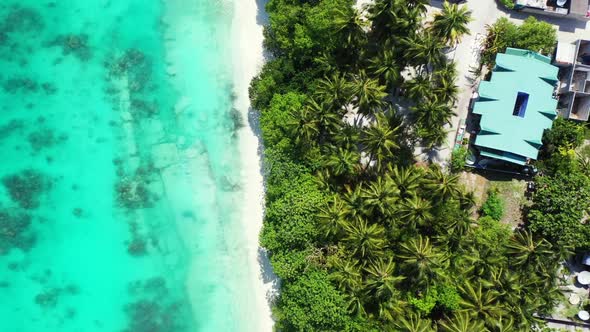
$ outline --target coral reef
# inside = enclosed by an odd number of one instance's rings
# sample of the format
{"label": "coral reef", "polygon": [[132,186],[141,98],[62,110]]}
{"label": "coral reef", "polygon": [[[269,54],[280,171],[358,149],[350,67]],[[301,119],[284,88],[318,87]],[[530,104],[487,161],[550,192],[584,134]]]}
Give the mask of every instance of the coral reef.
{"label": "coral reef", "polygon": [[11,7],[10,11],[8,13],[0,22],[0,32],[7,33],[17,32],[20,33],[32,33],[41,31],[44,27],[44,23],[41,15],[36,11],[32,9],[16,5]]}
{"label": "coral reef", "polygon": [[130,103],[130,110],[134,117],[152,117],[158,113],[158,106],[156,102],[147,102],[142,100],[136,99],[132,99]]}
{"label": "coral reef", "polygon": [[42,194],[51,188],[51,182],[46,176],[39,172],[31,169],[27,169],[17,174],[9,175],[2,178],[2,182],[13,201],[18,204],[21,208],[28,209],[34,209],[38,207],[40,203],[39,200]]}
{"label": "coral reef", "polygon": [[126,175],[120,163],[117,168],[117,174],[119,175],[119,179],[115,186],[116,195],[119,205],[127,209],[135,209],[151,207],[157,199],[156,195],[149,190],[150,183],[154,181],[154,176],[157,171],[151,162],[144,167],[138,167],[132,175]]}
{"label": "coral reef", "polygon": [[25,123],[21,120],[14,120],[14,119],[4,125],[0,126],[0,140],[5,138],[9,136],[14,132],[23,129]]}
{"label": "coral reef", "polygon": [[36,295],[34,300],[36,304],[40,306],[45,309],[55,308],[59,302],[59,298],[65,295],[77,295],[79,292],[79,288],[75,285],[71,284],[64,288],[58,287],[45,288],[41,293]]}
{"label": "coral reef", "polygon": [[37,92],[39,88],[39,84],[33,80],[29,78],[12,78],[6,80],[2,83],[2,87],[5,92],[9,93],[14,94],[18,92],[31,93]]}
{"label": "coral reef", "polygon": [[[0,210],[0,255],[5,255],[12,249],[20,249],[24,251],[30,250],[34,245],[35,241],[35,237],[30,228],[31,226],[31,216],[27,214],[6,210]],[[18,267],[16,264],[15,269]]]}
{"label": "coral reef", "polygon": [[48,148],[54,145],[57,140],[52,130],[45,128],[33,132],[28,135],[28,140],[30,145],[34,152],[38,152],[44,148]]}
{"label": "coral reef", "polygon": [[132,240],[127,246],[127,250],[130,255],[137,256],[142,256],[146,254],[147,254],[147,244],[145,240],[139,237],[135,236],[134,236]]}
{"label": "coral reef", "polygon": [[79,60],[84,61],[89,61],[92,57],[92,53],[90,48],[88,44],[88,35],[84,34],[69,34],[65,35],[60,35],[54,40],[47,44],[47,46],[52,47],[61,47],[64,56],[71,55],[69,54],[76,56]]}
{"label": "coral reef", "polygon": [[136,49],[129,49],[120,57],[113,56],[105,61],[105,65],[108,71],[110,77],[119,78],[127,74],[129,88],[131,92],[137,92],[141,91],[145,88],[151,77],[152,66],[149,58],[142,52]]}
{"label": "coral reef", "polygon": [[46,94],[49,95],[54,95],[57,91],[57,87],[52,83],[45,82],[47,83],[41,83],[41,87]]}
{"label": "coral reef", "polygon": [[129,321],[125,332],[178,332],[187,330],[185,319],[183,318],[186,313],[187,307],[183,305],[169,294],[165,279],[161,277],[157,277],[142,281],[138,281],[131,283],[128,287],[129,294],[139,298],[137,300],[128,304],[125,308]]}
{"label": "coral reef", "polygon": [[83,216],[83,209],[79,208],[74,208],[72,211],[72,213],[75,217],[80,218]]}

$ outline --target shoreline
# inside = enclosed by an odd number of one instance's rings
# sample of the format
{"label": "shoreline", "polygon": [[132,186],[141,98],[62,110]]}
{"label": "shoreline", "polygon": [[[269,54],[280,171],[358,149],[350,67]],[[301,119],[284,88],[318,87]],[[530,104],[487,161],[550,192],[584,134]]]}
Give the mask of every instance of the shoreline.
{"label": "shoreline", "polygon": [[245,126],[239,130],[239,149],[241,156],[241,178],[243,182],[243,195],[241,223],[245,238],[249,271],[253,275],[251,288],[254,290],[255,298],[250,300],[255,316],[251,317],[257,331],[272,331],[274,324],[271,309],[271,301],[278,293],[278,279],[273,272],[265,250],[259,247],[259,234],[262,228],[264,214],[265,194],[264,180],[262,164],[262,145],[256,113],[251,109],[248,91],[251,80],[260,72],[265,61],[263,42],[263,26],[266,22],[266,15],[264,11],[265,0],[249,1],[238,1],[234,2],[232,25],[232,59],[234,71],[234,86],[236,98],[234,105],[241,115]]}

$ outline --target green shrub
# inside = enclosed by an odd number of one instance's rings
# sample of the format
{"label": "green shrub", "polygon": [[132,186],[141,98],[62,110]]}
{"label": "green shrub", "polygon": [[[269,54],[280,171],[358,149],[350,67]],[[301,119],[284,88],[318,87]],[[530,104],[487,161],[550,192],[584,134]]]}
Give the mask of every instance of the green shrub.
{"label": "green shrub", "polygon": [[425,296],[419,298],[411,297],[409,299],[409,303],[420,313],[424,315],[429,315],[436,305],[438,295],[436,289],[431,289],[433,290],[429,290]]}
{"label": "green shrub", "polygon": [[316,271],[305,274],[295,281],[284,285],[278,305],[278,312],[279,320],[277,326],[277,330],[288,331],[342,331],[347,330],[351,323],[351,319],[347,312],[345,298],[330,282],[325,272]]}
{"label": "green shrub", "polygon": [[543,136],[543,142],[549,152],[553,152],[561,147],[575,148],[582,144],[584,137],[584,126],[578,123],[562,118],[557,118],[553,123],[551,129],[546,131]]}
{"label": "green shrub", "polygon": [[491,68],[494,65],[496,54],[505,52],[506,48],[510,47],[533,51],[548,55],[552,54],[557,42],[557,33],[554,27],[547,22],[539,21],[534,16],[530,16],[519,26],[511,22],[506,18],[500,18],[492,25],[487,30],[488,32],[485,43],[485,48],[482,53],[481,62]]}
{"label": "green shrub", "polygon": [[489,216],[484,216],[478,219],[478,227],[474,231],[474,240],[478,247],[488,248],[497,253],[500,254],[505,250],[505,246],[508,242],[511,236],[512,232],[509,226],[501,223]]}
{"label": "green shrub", "polygon": [[501,220],[504,210],[504,205],[502,200],[497,191],[498,190],[490,190],[488,193],[488,198],[484,203],[482,207],[482,213],[484,216],[488,216],[497,221]]}
{"label": "green shrub", "polygon": [[289,251],[282,251],[274,252],[271,257],[270,260],[273,267],[273,271],[281,280],[288,281],[293,280],[300,276],[304,271],[308,264],[307,257],[309,254],[308,250],[301,251],[297,250],[293,250]]}
{"label": "green shrub", "polygon": [[454,172],[459,172],[465,169],[465,165],[466,159],[469,154],[469,149],[465,146],[461,146],[459,149],[453,150],[451,157],[451,171]]}
{"label": "green shrub", "polygon": [[584,217],[590,197],[590,178],[580,173],[559,172],[552,176],[540,176],[536,181],[537,190],[534,197],[532,206],[528,215],[529,226],[532,231],[542,235],[553,242],[560,242],[575,246],[579,249],[590,249],[590,229],[587,224],[582,224],[581,221]]}
{"label": "green shrub", "polygon": [[437,287],[438,291],[437,304],[443,309],[447,311],[452,311],[460,309],[460,304],[461,298],[455,287],[447,285],[442,285]]}
{"label": "green shrub", "polygon": [[408,302],[422,315],[427,316],[436,308],[446,311],[451,311],[459,309],[461,298],[457,291],[454,287],[447,285],[439,285],[427,291],[426,295],[418,298],[410,296]]}
{"label": "green shrub", "polygon": [[514,4],[514,0],[499,0],[500,4],[506,8],[509,9],[514,9],[515,5]]}

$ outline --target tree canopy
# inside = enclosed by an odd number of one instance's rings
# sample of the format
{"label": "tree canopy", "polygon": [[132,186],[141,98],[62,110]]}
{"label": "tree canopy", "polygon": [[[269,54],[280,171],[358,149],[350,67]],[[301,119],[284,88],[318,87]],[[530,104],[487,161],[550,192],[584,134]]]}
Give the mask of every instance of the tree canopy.
{"label": "tree canopy", "polygon": [[[265,29],[266,46],[273,57],[253,81],[250,90],[252,105],[260,112],[267,190],[265,223],[260,237],[261,245],[268,249],[274,270],[282,280],[282,291],[275,307],[278,329],[288,331],[528,331],[539,321],[532,315],[547,313],[552,309],[556,284],[553,278],[560,256],[540,232],[512,231],[498,222],[497,206],[491,203],[487,218],[473,219],[474,197],[460,185],[459,177],[436,165],[416,165],[413,154],[415,145],[435,147],[446,140],[445,125],[451,120],[458,90],[456,86],[457,70],[444,56],[443,50],[466,34],[471,14],[461,6],[445,5],[443,12],[428,23],[425,16],[427,0],[375,0],[363,14],[354,10],[350,0],[270,0],[267,7],[271,22]],[[403,112],[395,106],[399,97],[412,106]],[[400,73],[407,69],[414,74],[404,77]]]}

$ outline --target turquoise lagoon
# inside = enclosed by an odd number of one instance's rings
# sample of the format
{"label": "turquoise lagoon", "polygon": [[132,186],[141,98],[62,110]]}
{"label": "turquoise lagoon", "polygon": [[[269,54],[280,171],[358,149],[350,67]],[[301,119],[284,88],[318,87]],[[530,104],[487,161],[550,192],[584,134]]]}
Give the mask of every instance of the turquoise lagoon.
{"label": "turquoise lagoon", "polygon": [[241,198],[240,163],[236,131],[245,122],[233,106],[232,64],[229,45],[233,6],[230,0],[63,0],[59,1],[5,0],[0,3],[0,177],[0,330],[8,332],[85,332],[242,331],[255,330],[252,316],[243,305],[252,294],[252,274],[240,249],[239,203]]}

